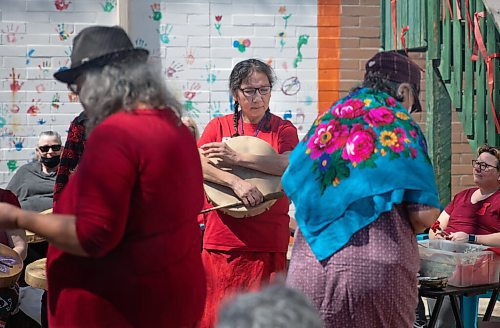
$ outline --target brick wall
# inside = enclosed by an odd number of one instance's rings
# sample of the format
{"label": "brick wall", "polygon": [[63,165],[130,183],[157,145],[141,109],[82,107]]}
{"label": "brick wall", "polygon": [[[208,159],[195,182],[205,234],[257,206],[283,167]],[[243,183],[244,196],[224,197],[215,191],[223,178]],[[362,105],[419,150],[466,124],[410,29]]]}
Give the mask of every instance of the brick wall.
{"label": "brick wall", "polygon": [[[340,94],[344,95],[363,78],[365,62],[380,49],[380,0],[342,0],[341,13],[340,45],[341,49],[340,69]],[[452,195],[465,188],[473,186],[471,161],[474,157],[471,149],[464,134],[456,112],[452,116],[452,179],[451,183]],[[411,57],[423,68],[425,68],[425,53],[411,53]],[[423,75],[420,98],[421,104],[425,107],[425,76]],[[425,113],[414,115],[425,132]]]}

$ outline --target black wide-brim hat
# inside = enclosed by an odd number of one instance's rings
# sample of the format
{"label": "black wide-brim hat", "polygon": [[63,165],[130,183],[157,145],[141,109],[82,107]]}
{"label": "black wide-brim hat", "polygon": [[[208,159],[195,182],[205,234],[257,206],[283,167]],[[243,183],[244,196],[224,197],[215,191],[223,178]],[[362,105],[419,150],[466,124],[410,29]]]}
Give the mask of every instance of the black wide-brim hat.
{"label": "black wide-brim hat", "polygon": [[135,48],[127,34],[120,26],[92,26],[84,29],[73,39],[73,49],[71,55],[71,66],[69,69],[57,72],[53,75],[57,80],[72,85],[82,72],[88,69],[102,67],[110,63],[117,62],[126,58],[133,56],[142,61],[146,61],[149,53],[148,50],[141,48]]}

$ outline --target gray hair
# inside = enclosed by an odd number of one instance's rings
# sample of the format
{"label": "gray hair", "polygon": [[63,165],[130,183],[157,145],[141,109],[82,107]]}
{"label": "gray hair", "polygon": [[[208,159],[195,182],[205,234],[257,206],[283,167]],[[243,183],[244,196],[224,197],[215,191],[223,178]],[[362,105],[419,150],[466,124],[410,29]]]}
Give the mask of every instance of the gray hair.
{"label": "gray hair", "polygon": [[122,61],[109,64],[102,68],[85,71],[82,75],[82,82],[80,92],[80,100],[85,109],[88,119],[86,123],[86,127],[89,132],[97,125],[110,115],[122,110],[129,111],[133,110],[139,102],[152,108],[157,109],[172,110],[179,118],[181,115],[182,107],[172,94],[167,90],[159,65],[148,62],[144,63],[131,56]]}
{"label": "gray hair", "polygon": [[39,140],[44,136],[51,137],[55,137],[60,145],[61,143],[62,145],[62,140],[60,134],[58,132],[54,131],[44,131],[39,134]]}
{"label": "gray hair", "polygon": [[301,328],[305,327],[312,328],[321,328],[323,324],[318,312],[310,303],[306,297],[298,291],[281,285],[275,285],[258,292],[248,293],[237,296],[220,309],[216,328]]}

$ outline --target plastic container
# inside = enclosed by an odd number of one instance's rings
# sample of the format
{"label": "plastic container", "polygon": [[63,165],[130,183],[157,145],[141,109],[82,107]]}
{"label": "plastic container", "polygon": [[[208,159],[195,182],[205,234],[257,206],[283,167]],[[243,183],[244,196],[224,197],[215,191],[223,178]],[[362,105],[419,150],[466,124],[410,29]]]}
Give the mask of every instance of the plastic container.
{"label": "plastic container", "polygon": [[448,277],[448,284],[457,287],[462,287],[494,283],[499,281],[500,266],[493,251],[486,251],[487,246],[464,243],[460,243],[444,240],[424,240],[419,242],[419,250],[421,262],[420,275],[428,277]]}

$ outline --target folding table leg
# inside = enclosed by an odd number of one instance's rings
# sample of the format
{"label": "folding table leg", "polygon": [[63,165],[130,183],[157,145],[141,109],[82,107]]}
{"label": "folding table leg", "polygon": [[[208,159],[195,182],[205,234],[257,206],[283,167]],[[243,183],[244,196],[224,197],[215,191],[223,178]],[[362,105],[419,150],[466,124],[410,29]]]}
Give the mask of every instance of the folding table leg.
{"label": "folding table leg", "polygon": [[463,328],[463,325],[458,307],[457,297],[455,295],[451,295],[450,293],[449,297],[451,302],[451,306],[454,314],[456,325],[457,328]]}
{"label": "folding table leg", "polygon": [[437,297],[436,302],[431,315],[430,320],[428,324],[428,328],[434,328],[438,317],[438,315],[441,309],[444,297],[444,295],[441,295]]}

